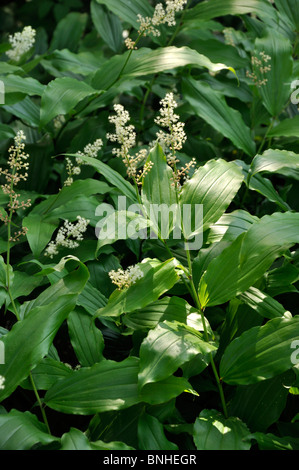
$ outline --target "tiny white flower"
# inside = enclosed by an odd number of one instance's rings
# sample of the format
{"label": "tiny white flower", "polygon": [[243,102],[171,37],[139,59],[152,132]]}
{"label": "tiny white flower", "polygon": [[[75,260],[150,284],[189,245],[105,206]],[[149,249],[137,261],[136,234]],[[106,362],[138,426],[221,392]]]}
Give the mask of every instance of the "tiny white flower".
{"label": "tiny white flower", "polygon": [[4,377],[0,375],[0,390],[3,390],[5,387],[4,382],[5,384],[5,377]]}
{"label": "tiny white flower", "polygon": [[22,32],[18,32],[13,35],[9,35],[9,41],[12,47],[11,49],[6,52],[6,53],[10,60],[19,61],[23,54],[30,50],[30,48],[34,45],[36,32],[31,26],[25,26]]}

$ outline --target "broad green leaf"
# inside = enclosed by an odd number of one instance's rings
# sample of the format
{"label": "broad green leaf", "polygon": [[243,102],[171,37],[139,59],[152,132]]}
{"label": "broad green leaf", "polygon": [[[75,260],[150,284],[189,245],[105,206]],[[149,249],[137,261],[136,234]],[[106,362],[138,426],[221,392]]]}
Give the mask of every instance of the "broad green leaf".
{"label": "broad green leaf", "polygon": [[220,374],[224,382],[230,384],[244,385],[253,384],[266,379],[274,377],[290,369],[295,365],[292,362],[292,356],[293,350],[291,346],[294,341],[299,341],[299,315],[292,318],[287,317],[277,318],[268,321],[265,325],[252,328],[245,332],[229,344],[222,357],[220,364]]}
{"label": "broad green leaf", "polygon": [[122,33],[122,25],[118,17],[111,12],[106,12],[102,6],[95,0],[93,0],[90,5],[91,17],[95,27],[97,31],[109,47],[115,52],[119,51],[123,42]]}
{"label": "broad green leaf", "polygon": [[[95,168],[99,173],[105,177],[108,182],[119,189],[122,193],[124,195],[134,202],[137,202],[136,192],[133,186],[126,180],[116,171],[114,170],[108,165],[98,160],[84,155],[79,157],[87,164]],[[78,157],[78,154],[64,154],[67,156],[74,157]]]}
{"label": "broad green leaf", "polygon": [[227,248],[216,258],[210,263],[199,284],[199,296],[202,307],[222,304],[240,294],[255,284],[270,267],[275,260],[280,256],[289,248],[299,242],[299,214],[295,213],[287,212],[285,213],[276,213],[270,216],[265,216],[251,226],[248,231],[243,233]]}
{"label": "broad green leaf", "polygon": [[4,105],[2,108],[13,115],[22,120],[30,126],[38,128],[40,121],[40,108],[36,102],[32,100],[28,95],[23,100],[11,105]]}
{"label": "broad green leaf", "polygon": [[287,451],[294,450],[299,450],[299,439],[295,437],[289,436],[284,437],[273,435],[275,434],[269,433],[265,434],[260,432],[256,432],[251,434],[250,438],[255,440],[260,450],[289,450]]}
{"label": "broad green leaf", "polygon": [[224,136],[231,140],[236,147],[243,150],[250,156],[254,156],[255,152],[255,144],[249,128],[245,123],[239,111],[231,107],[227,104],[223,94],[211,88],[209,84],[188,78],[183,80],[183,93],[185,98],[196,114]]}
{"label": "broad green leaf", "polygon": [[57,229],[57,224],[53,221],[46,221],[42,220],[38,214],[31,214],[23,219],[23,227],[26,227],[28,230],[26,235],[29,245],[34,257],[38,258],[43,250],[51,239],[53,232]]}
{"label": "broad green leaf", "polygon": [[280,122],[269,131],[268,136],[269,137],[299,137],[299,115],[295,115],[294,117],[285,119]]}
{"label": "broad green leaf", "polygon": [[9,125],[3,124],[1,122],[0,127],[0,138],[1,140],[10,139],[14,137],[15,137],[15,132]]}
{"label": "broad green leaf", "polygon": [[71,428],[68,432],[63,434],[61,438],[61,445],[60,450],[70,450],[74,451],[83,450],[92,450],[91,444],[88,439],[86,435],[81,431],[80,430],[75,428]]}
{"label": "broad green leaf", "polygon": [[193,439],[196,446],[197,450],[233,450],[237,451],[250,449],[251,445],[250,441],[247,439],[250,433],[246,425],[237,417],[230,417],[225,419],[221,413],[215,410],[208,410],[206,409],[201,412],[194,424]]}
{"label": "broad green leaf", "polygon": [[170,451],[178,450],[178,446],[170,441],[166,438],[163,426],[161,422],[156,418],[152,416],[147,413],[143,413],[139,419],[138,426],[138,433],[139,449],[142,450],[172,450]]}
{"label": "broad green leaf", "polygon": [[138,394],[137,379],[139,367],[139,359],[135,357],[130,357],[120,362],[108,360],[104,360],[90,367],[84,368],[73,372],[71,376],[65,379],[60,380],[48,390],[44,398],[45,403],[51,408],[64,413],[87,415],[113,410],[118,410],[129,407],[140,402]]}
{"label": "broad green leaf", "polygon": [[63,206],[71,202],[76,197],[81,194],[83,194],[87,197],[93,195],[100,194],[104,194],[110,191],[112,189],[105,182],[99,181],[95,179],[88,178],[84,180],[77,180],[72,183],[71,186],[64,186],[58,193],[54,195],[50,195],[46,200],[34,206],[29,215],[38,214],[42,219],[51,218],[52,212],[61,206]]}
{"label": "broad green leaf", "polygon": [[[288,385],[290,378],[289,371],[288,373],[247,386],[241,386],[237,387],[236,392],[230,402],[229,407],[229,413],[234,416],[238,416],[244,422],[252,429],[265,432],[271,425],[278,421],[286,405],[287,398],[289,393]],[[294,374],[290,371],[291,376],[294,378]]]}
{"label": "broad green leaf", "polygon": [[9,93],[20,92],[30,96],[35,95],[41,96],[45,88],[45,85],[43,85],[37,80],[31,77],[23,77],[16,75],[7,75],[0,80],[4,83],[5,89],[5,93]]}
{"label": "broad green leaf", "polygon": [[[72,369],[64,363],[54,359],[49,356],[44,357],[40,363],[33,369],[32,374],[35,386],[39,390],[47,390],[55,383],[62,378],[66,377],[72,373]],[[21,387],[26,389],[33,390],[32,384],[29,378],[21,383]]]}
{"label": "broad green leaf", "polygon": [[217,0],[209,1],[205,0],[188,11],[186,15],[186,19],[189,20],[199,19],[206,20],[228,15],[244,15],[250,13],[254,13],[263,19],[265,15],[274,16],[275,12],[267,0],[227,0],[225,3],[221,0]]}
{"label": "broad green leaf", "polygon": [[144,307],[158,299],[163,294],[173,287],[175,283],[179,280],[179,275],[176,269],[177,265],[177,261],[175,259],[171,259],[164,262],[158,263],[153,267],[150,263],[146,261],[138,265],[141,271],[144,273],[142,278],[138,280],[127,289],[114,291],[111,295],[106,306],[96,311],[96,317],[117,317],[124,313],[128,313]]}
{"label": "broad green leaf", "polygon": [[177,377],[173,375],[160,381],[148,383],[141,388],[140,395],[142,401],[151,405],[157,405],[161,404],[166,403],[180,395],[185,392],[188,392],[196,394],[192,388],[192,387],[185,377]]}
{"label": "broad green leaf", "polygon": [[[108,244],[111,244],[118,240],[133,239],[141,238],[142,239],[147,238],[147,228],[151,225],[151,221],[138,213],[127,210],[118,210],[120,211],[115,211],[105,217],[96,223],[96,235],[98,239],[97,246],[97,254],[102,247]],[[100,216],[99,211],[97,211],[95,215]],[[103,204],[103,210],[106,208]],[[136,210],[137,212],[137,205]]]}
{"label": "broad green leaf", "polygon": [[294,30],[298,31],[299,29],[299,16],[298,5],[297,0],[275,0],[275,4],[278,8],[280,12],[284,13],[290,20],[294,28]]}
{"label": "broad green leaf", "polygon": [[244,178],[242,173],[236,164],[219,159],[220,160],[211,160],[203,166],[196,170],[192,177],[183,185],[180,197],[180,205],[184,210],[184,205],[191,205],[192,224],[195,224],[194,205],[199,204],[203,206],[203,216],[202,225],[198,227],[193,226],[191,231],[205,231],[220,218],[234,198],[240,187]]}
{"label": "broad green leaf", "polygon": [[187,316],[196,310],[185,300],[182,298],[174,296],[170,297],[164,296],[164,297],[152,303],[141,309],[126,314],[123,319],[123,322],[130,328],[138,330],[148,330],[156,327],[159,322],[163,322],[164,320],[173,321],[177,321],[183,323],[187,323]]}
{"label": "broad green leaf", "polygon": [[137,15],[139,12],[142,16],[147,17],[145,16],[151,17],[154,11],[153,7],[150,5],[148,1],[144,0],[95,0],[99,4],[103,4],[111,11],[121,19],[126,22],[138,29],[140,24],[137,21]]}
{"label": "broad green leaf", "polygon": [[208,58],[191,48],[184,46],[179,48],[174,46],[170,46],[152,50],[148,48],[141,48],[133,52],[124,70],[123,67],[127,60],[130,52],[128,51],[121,55],[112,57],[111,59],[107,60],[94,76],[91,83],[93,87],[98,90],[106,90],[113,86],[119,77],[118,83],[131,80],[134,77],[145,76],[167,71],[171,71],[178,67],[193,66],[197,68],[206,68],[212,72],[218,72],[224,69],[234,71],[231,67],[221,63],[214,63]]}
{"label": "broad green leaf", "polygon": [[277,173],[289,178],[299,179],[299,155],[294,153],[290,151],[273,149],[270,149],[265,151],[262,155],[256,155],[253,160],[251,166],[251,171],[250,175],[254,176],[255,174],[264,172],[271,173]]}
{"label": "broad green leaf", "polygon": [[103,307],[107,304],[107,300],[105,296],[96,288],[89,282],[87,282],[82,292],[78,295],[77,305],[82,306],[90,315],[94,315],[97,310],[101,307]]}
{"label": "broad green leaf", "polygon": [[93,95],[98,92],[85,82],[69,77],[63,77],[61,78],[57,78],[51,81],[46,87],[42,95],[41,99],[40,122],[40,126],[43,127],[59,114],[64,115],[71,111],[77,104],[85,98]]}
{"label": "broad green leaf", "polygon": [[208,236],[208,242],[214,244],[221,241],[225,242],[229,242],[233,241],[241,234],[246,231],[251,227],[253,223],[259,221],[258,217],[252,215],[246,211],[238,209],[232,212],[223,214],[216,223],[211,225],[209,229]]}
{"label": "broad green leaf", "polygon": [[45,425],[43,423],[39,422],[36,416],[28,411],[23,412],[13,409],[8,414],[0,414],[0,450],[9,450],[13,451],[18,450],[30,450],[35,445],[40,443],[46,445],[59,440],[58,438],[50,435],[47,430]]}
{"label": "broad green leaf", "polygon": [[68,317],[67,321],[70,340],[76,355],[81,366],[91,366],[95,363],[100,362],[103,358],[104,341],[102,333],[95,325],[90,315],[81,310],[75,309]]}
{"label": "broad green leaf", "polygon": [[206,355],[218,349],[212,344],[207,342],[203,339],[203,335],[191,327],[181,323],[164,321],[151,330],[143,341],[140,348],[140,371],[138,377],[140,388],[149,383],[160,381],[170,376],[183,364],[189,361],[194,357],[198,355]]}
{"label": "broad green leaf", "polygon": [[49,47],[50,53],[56,49],[68,49],[74,52],[78,49],[80,39],[85,29],[87,23],[88,17],[87,13],[70,12],[58,23],[54,31],[52,40]]}
{"label": "broad green leaf", "polygon": [[75,307],[76,299],[76,294],[68,294],[60,297],[56,300],[46,305],[37,307],[31,310],[25,319],[15,324],[8,334],[4,336],[2,340],[5,346],[5,364],[0,364],[0,375],[5,376],[5,388],[0,391],[0,399],[2,400],[10,395],[23,380],[28,376],[30,372],[40,361],[47,353],[57,331],[70,312]]}
{"label": "broad green leaf", "polygon": [[41,65],[52,75],[56,78],[64,76],[71,76],[73,77],[75,73],[84,77],[94,72],[98,69],[100,64],[98,55],[90,51],[85,51],[77,53],[72,52],[67,49],[63,49],[61,50],[56,50],[51,54],[50,54],[41,61]]}
{"label": "broad green leaf", "polygon": [[277,317],[281,317],[288,313],[280,303],[269,295],[265,293],[254,287],[250,287],[249,289],[238,296],[241,300],[252,308],[264,318],[271,319]]}
{"label": "broad green leaf", "polygon": [[[142,201],[146,211],[147,215],[150,219],[153,229],[162,236],[163,239],[167,239],[174,226],[176,221],[177,205],[177,198],[175,188],[173,184],[174,178],[173,171],[167,163],[164,153],[160,145],[156,145],[151,151],[148,157],[147,163],[152,161],[153,165],[149,172],[144,177],[142,183]],[[159,212],[161,215],[161,220],[159,220]]]}
{"label": "broad green leaf", "polygon": [[259,67],[253,68],[258,80],[262,80],[266,78],[266,83],[259,88],[259,92],[265,106],[269,113],[274,117],[278,116],[290,98],[291,90],[290,78],[292,74],[292,46],[290,40],[280,34],[276,31],[268,30],[266,37],[256,38],[254,55],[259,57],[262,52],[272,58],[267,64],[263,63],[262,66],[267,65],[271,65],[271,70],[265,73],[261,72]]}

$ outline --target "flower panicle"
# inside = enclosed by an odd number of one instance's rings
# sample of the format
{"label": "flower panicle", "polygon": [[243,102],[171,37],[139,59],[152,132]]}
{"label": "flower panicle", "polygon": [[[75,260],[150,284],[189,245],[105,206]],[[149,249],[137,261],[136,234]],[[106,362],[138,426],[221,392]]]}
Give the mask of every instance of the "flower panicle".
{"label": "flower panicle", "polygon": [[[139,37],[144,36],[151,35],[157,37],[159,37],[161,34],[158,28],[161,25],[165,24],[170,27],[176,24],[175,14],[180,11],[184,9],[185,5],[187,4],[187,0],[166,0],[164,7],[162,3],[158,3],[155,7],[154,12],[152,17],[143,16],[139,13],[137,16],[137,21],[139,25],[138,33]],[[136,42],[129,38],[125,38],[125,43],[128,49],[136,49]]]}
{"label": "flower panicle", "polygon": [[144,276],[144,274],[139,267],[140,266],[134,265],[136,266],[130,266],[125,270],[124,270],[120,268],[117,270],[113,270],[108,273],[111,280],[118,288],[118,290],[122,290],[127,288],[134,284],[140,279]]}
{"label": "flower panicle", "polygon": [[76,151],[78,157],[75,158],[75,164],[68,156],[66,159],[66,169],[68,177],[64,182],[64,186],[70,186],[73,182],[73,176],[81,174],[81,166],[84,165],[84,161],[80,156],[86,156],[92,158],[97,158],[98,152],[102,149],[103,145],[103,140],[99,138],[92,143],[87,144],[82,151]]}
{"label": "flower panicle", "polygon": [[5,52],[9,59],[18,62],[21,58],[23,54],[29,51],[35,42],[36,30],[29,26],[25,26],[21,32],[17,32],[13,35],[9,35],[9,42],[12,48]]}
{"label": "flower panicle", "polygon": [[90,222],[91,221],[80,216],[77,216],[77,223],[72,223],[65,219],[64,225],[59,228],[55,241],[51,241],[46,248],[44,255],[48,257],[52,258],[59,253],[59,247],[64,247],[69,249],[73,249],[79,246],[78,242],[83,240],[83,234],[87,229],[87,227]]}
{"label": "flower panicle", "polygon": [[[23,210],[31,206],[31,199],[23,200],[21,198],[21,194],[16,191],[16,187],[20,181],[26,181],[28,177],[29,164],[27,161],[29,157],[29,154],[25,153],[25,143],[26,137],[23,131],[19,130],[14,138],[14,144],[9,148],[8,168],[4,169],[0,167],[0,174],[5,178],[6,182],[1,185],[2,190],[5,195],[9,196],[9,201],[7,205],[8,213],[0,211],[0,220],[7,226],[10,222],[13,214],[15,214],[19,209]],[[27,231],[27,227],[23,227],[18,231],[11,235],[9,241],[17,242],[21,236],[26,235]]]}

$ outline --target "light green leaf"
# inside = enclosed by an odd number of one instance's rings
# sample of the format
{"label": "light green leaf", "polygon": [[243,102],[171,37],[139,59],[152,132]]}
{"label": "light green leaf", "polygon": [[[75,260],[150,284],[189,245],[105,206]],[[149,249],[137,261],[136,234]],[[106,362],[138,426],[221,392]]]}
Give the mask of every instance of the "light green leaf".
{"label": "light green leaf", "polygon": [[43,250],[51,239],[53,233],[57,227],[57,223],[54,221],[46,221],[42,220],[38,214],[31,214],[23,219],[23,227],[26,227],[28,230],[26,235],[29,245],[34,257],[38,258]]}
{"label": "light green leaf", "polygon": [[292,343],[299,340],[299,315],[292,318],[287,317],[277,318],[268,321],[265,325],[252,328],[246,331],[240,336],[231,342],[224,352],[220,364],[220,374],[224,382],[230,384],[246,385],[251,384],[274,377],[290,369],[295,365],[292,362]]}
{"label": "light green leaf", "polygon": [[107,13],[104,9],[96,0],[93,0],[90,5],[91,17],[97,31],[106,43],[114,52],[118,52],[120,49],[123,41],[122,34],[122,25],[118,17],[109,11]]}
{"label": "light green leaf", "polygon": [[253,160],[251,166],[251,171],[250,175],[254,176],[258,173],[266,172],[269,173],[276,173],[280,174],[289,178],[299,179],[299,155],[294,153],[290,151],[273,149],[270,149],[265,151],[262,155],[256,155]]}
{"label": "light green leaf", "polygon": [[245,123],[239,111],[231,107],[227,104],[223,94],[211,88],[209,84],[191,79],[183,79],[183,93],[185,98],[189,103],[196,114],[224,136],[231,140],[236,147],[243,150],[250,156],[254,156],[255,152],[255,144],[249,128]]}
{"label": "light green leaf", "polygon": [[149,383],[160,381],[172,375],[179,367],[198,355],[206,355],[218,349],[212,344],[207,342],[203,339],[203,335],[191,327],[181,323],[164,321],[151,330],[143,341],[140,348],[140,371],[138,377],[140,388]]}
{"label": "light green leaf", "polygon": [[114,291],[111,295],[106,306],[97,310],[96,317],[115,317],[119,316],[125,312],[129,313],[138,309],[143,308],[156,300],[163,294],[173,287],[180,277],[176,269],[178,264],[175,259],[171,259],[164,262],[159,262],[152,267],[151,262],[146,261],[138,264],[139,268],[143,273],[143,277],[126,289]]}
{"label": "light green leaf", "polygon": [[256,283],[270,267],[274,260],[280,256],[289,248],[299,242],[299,214],[295,213],[287,212],[285,213],[276,213],[270,216],[265,216],[251,226],[248,231],[243,233],[227,248],[216,258],[210,263],[205,273],[202,277],[199,286],[199,296],[202,307],[222,304],[245,291]]}
{"label": "light green leaf", "polygon": [[70,377],[60,380],[49,389],[44,398],[46,404],[51,408],[64,413],[87,415],[113,410],[118,410],[129,407],[140,402],[138,394],[137,378],[139,367],[139,359],[134,357],[130,357],[120,362],[116,362],[109,360],[104,360],[90,367],[83,368],[77,371],[74,371]]}
{"label": "light green leaf", "polygon": [[289,311],[288,313],[281,304],[276,300],[267,294],[266,294],[255,287],[250,287],[249,289],[238,296],[241,300],[252,308],[264,318],[270,319],[283,316],[287,314],[291,315]]}
{"label": "light green leaf", "polygon": [[44,424],[38,421],[37,417],[28,411],[22,412],[14,409],[6,414],[0,414],[0,450],[9,450],[13,451],[20,450],[30,450],[35,445],[39,443],[46,445],[59,440],[58,438],[50,435],[49,434]]}
{"label": "light green leaf", "polygon": [[195,421],[194,426],[193,439],[196,446],[197,450],[250,450],[251,444],[248,438],[250,433],[247,427],[239,418],[235,417],[224,418],[221,413],[215,410],[203,410]]}
{"label": "light green leaf", "polygon": [[53,80],[48,84],[43,93],[41,99],[40,122],[40,126],[43,127],[51,121],[55,117],[60,114],[64,115],[71,111],[81,100],[98,92],[85,82],[68,77],[63,77],[61,78],[57,78]]}

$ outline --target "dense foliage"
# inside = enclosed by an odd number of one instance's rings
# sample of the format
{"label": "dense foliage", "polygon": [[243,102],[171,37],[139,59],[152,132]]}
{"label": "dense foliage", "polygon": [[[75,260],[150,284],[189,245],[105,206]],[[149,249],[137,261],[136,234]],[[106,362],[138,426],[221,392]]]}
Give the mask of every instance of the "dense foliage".
{"label": "dense foliage", "polygon": [[[299,275],[299,165],[298,68],[299,0],[170,0],[158,2],[149,0],[37,0],[1,3],[0,86],[0,249],[0,449],[236,450],[299,449],[299,320],[298,297]],[[171,209],[169,224],[163,225],[163,216],[151,212],[154,205]]]}

